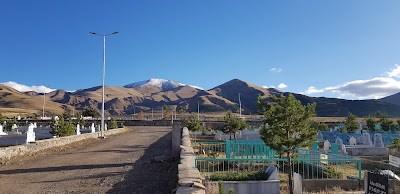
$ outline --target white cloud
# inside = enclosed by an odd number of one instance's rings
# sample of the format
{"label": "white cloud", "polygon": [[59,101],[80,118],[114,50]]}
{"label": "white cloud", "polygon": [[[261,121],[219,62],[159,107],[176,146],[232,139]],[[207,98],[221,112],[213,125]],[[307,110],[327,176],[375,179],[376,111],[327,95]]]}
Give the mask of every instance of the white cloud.
{"label": "white cloud", "polygon": [[12,81],[7,81],[9,82],[0,83],[10,87],[16,89],[16,90],[21,92],[34,91],[40,93],[48,93],[53,91],[56,89],[52,89],[42,85],[40,86],[28,86],[17,83]]}
{"label": "white cloud", "polygon": [[357,80],[349,82],[339,86],[325,88],[326,91],[336,92],[342,95],[347,96],[354,96],[360,99],[377,99],[394,94],[400,92],[400,81],[394,79],[390,77],[377,77],[367,80]]}
{"label": "white cloud", "polygon": [[286,84],[282,83],[281,82],[278,86],[278,88],[283,89],[283,88],[287,88],[288,86]]}
{"label": "white cloud", "polygon": [[388,76],[392,78],[393,77],[395,77],[400,78],[400,65],[399,67],[396,63],[394,70],[393,68],[390,72],[387,72]]}
{"label": "white cloud", "polygon": [[270,69],[271,72],[275,72],[279,73],[283,71],[283,69],[274,67],[275,68]]}
{"label": "white cloud", "polygon": [[309,94],[320,93],[324,92],[324,89],[318,89],[313,86],[311,86],[305,91],[301,92],[301,94],[307,94],[307,95]]}

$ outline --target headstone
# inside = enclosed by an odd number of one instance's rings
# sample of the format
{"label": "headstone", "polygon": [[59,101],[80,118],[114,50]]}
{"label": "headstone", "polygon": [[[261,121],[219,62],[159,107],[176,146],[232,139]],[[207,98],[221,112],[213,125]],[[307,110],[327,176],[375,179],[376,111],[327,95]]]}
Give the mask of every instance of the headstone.
{"label": "headstone", "polygon": [[347,154],[346,146],[343,144],[342,144],[341,148],[344,154]]}
{"label": "headstone", "polygon": [[333,132],[334,129],[333,128],[329,128],[329,131],[332,132]]}
{"label": "headstone", "polygon": [[319,149],[318,142],[313,142],[312,145],[312,150],[314,151],[318,151]]}
{"label": "headstone", "polygon": [[0,125],[0,135],[7,135],[7,133],[3,132],[3,127],[4,126]]}
{"label": "headstone", "polygon": [[327,153],[329,151],[330,147],[330,143],[327,139],[324,143],[324,151]]}
{"label": "headstone", "polygon": [[357,145],[356,138],[355,139],[352,135],[349,140],[349,144],[352,145],[350,146]]}
{"label": "headstone", "polygon": [[34,128],[37,128],[37,123],[32,124],[34,125]]}
{"label": "headstone", "polygon": [[107,123],[105,123],[104,130],[107,131],[108,127],[107,128]]}
{"label": "headstone", "polygon": [[17,120],[21,120],[21,117],[19,116],[18,115]]}
{"label": "headstone", "polygon": [[340,146],[344,145],[343,144],[343,140],[340,138],[336,138],[335,143],[339,145]]}
{"label": "headstone", "polygon": [[34,126],[35,125],[31,124],[28,126],[28,130],[26,134],[26,143],[34,142],[35,141],[35,137]]}
{"label": "headstone", "polygon": [[355,130],[355,134],[361,134],[361,130],[360,129],[356,129],[358,130]]}
{"label": "headstone", "polygon": [[338,154],[339,153],[338,149],[339,151],[339,145],[335,143],[332,143],[331,146],[331,150],[332,154]]}
{"label": "headstone", "polygon": [[382,135],[379,133],[375,133],[374,136],[374,143],[375,147],[384,147],[384,144],[382,139]]}
{"label": "headstone", "polygon": [[91,133],[95,133],[95,127],[93,122],[91,125]]}
{"label": "headstone", "polygon": [[81,125],[77,124],[76,129],[76,135],[80,135],[81,134],[80,130],[80,126]]}
{"label": "headstone", "polygon": [[370,138],[370,134],[368,133],[363,133],[363,145],[372,145],[371,139]]}
{"label": "headstone", "polygon": [[302,178],[300,174],[295,172],[293,175],[293,193],[296,194],[302,194]]}

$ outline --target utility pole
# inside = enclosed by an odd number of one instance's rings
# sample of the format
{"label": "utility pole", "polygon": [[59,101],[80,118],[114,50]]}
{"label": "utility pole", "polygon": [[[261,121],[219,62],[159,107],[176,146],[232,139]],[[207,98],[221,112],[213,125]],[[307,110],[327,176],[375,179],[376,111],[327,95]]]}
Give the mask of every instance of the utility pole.
{"label": "utility pole", "polygon": [[240,92],[239,94],[239,106],[240,104],[239,110],[240,118],[242,118],[242,113],[241,115],[242,108],[241,107],[241,103]]}

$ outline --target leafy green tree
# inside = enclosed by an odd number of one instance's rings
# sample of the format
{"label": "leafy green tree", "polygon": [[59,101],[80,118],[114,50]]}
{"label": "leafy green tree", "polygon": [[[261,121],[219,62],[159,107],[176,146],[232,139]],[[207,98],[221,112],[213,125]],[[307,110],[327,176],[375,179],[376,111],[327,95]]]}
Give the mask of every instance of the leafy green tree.
{"label": "leafy green tree", "polygon": [[399,137],[395,137],[397,138],[394,138],[390,146],[387,147],[390,149],[397,149],[395,150],[400,151],[400,139]]}
{"label": "leafy green tree", "polygon": [[60,137],[73,135],[75,132],[75,127],[73,123],[69,121],[65,121],[63,117],[60,117],[60,119],[58,121],[54,119],[54,116],[52,119],[51,129],[53,129],[49,132],[55,136],[59,136]]}
{"label": "leafy green tree", "polygon": [[[286,97],[282,95],[279,97],[271,96],[271,102],[265,102],[260,96],[258,99],[258,105],[261,109],[264,116],[263,124],[261,131],[261,136],[266,145],[270,147],[281,155],[286,154],[288,161],[289,168],[288,175],[289,190],[291,194],[293,193],[292,170],[292,160],[291,162],[292,153],[296,148],[308,146],[316,139],[317,130],[311,127],[310,117],[315,116],[316,103],[304,105],[291,94]],[[264,125],[269,124],[268,128]]]}
{"label": "leafy green tree", "polygon": [[379,118],[378,122],[381,126],[383,131],[389,131],[390,129],[390,125],[394,124],[393,123],[393,121],[389,119],[387,115],[384,113],[378,112],[377,115],[378,119]]}
{"label": "leafy green tree", "polygon": [[202,128],[200,122],[195,115],[192,114],[190,118],[189,118],[187,122],[187,126],[190,131],[201,131]]}
{"label": "leafy green tree", "polygon": [[0,113],[0,125],[2,125],[4,121],[6,121],[7,118]]}
{"label": "leafy green tree", "polygon": [[117,122],[115,118],[111,118],[109,122],[109,124],[108,124],[110,129],[114,129],[118,128],[118,126]]}
{"label": "leafy green tree", "polygon": [[329,129],[328,125],[326,123],[318,122],[313,122],[311,125],[311,127],[319,131],[319,130],[324,131],[328,131]]}
{"label": "leafy green tree", "polygon": [[344,123],[345,129],[344,127],[344,132],[353,132],[359,128],[359,124],[356,121],[356,116],[350,112],[349,113],[349,114],[347,118],[345,119]]}
{"label": "leafy green tree", "polygon": [[5,126],[6,131],[10,131],[8,132],[12,131],[12,126],[15,124],[17,124],[17,120],[15,118],[13,119],[5,121],[7,122],[6,127]]}
{"label": "leafy green tree", "polygon": [[88,107],[87,107],[83,110],[82,115],[82,116],[87,117],[91,117],[89,116],[94,117],[98,117],[100,115],[95,109]]}
{"label": "leafy green tree", "polygon": [[373,118],[366,118],[365,120],[367,128],[367,130],[372,132],[373,131],[375,130],[375,126],[376,122]]}
{"label": "leafy green tree", "polygon": [[227,133],[233,133],[235,138],[235,133],[240,130],[242,130],[247,127],[247,126],[246,122],[242,119],[238,117],[237,117],[230,111],[228,111],[225,116],[224,119],[224,132]]}

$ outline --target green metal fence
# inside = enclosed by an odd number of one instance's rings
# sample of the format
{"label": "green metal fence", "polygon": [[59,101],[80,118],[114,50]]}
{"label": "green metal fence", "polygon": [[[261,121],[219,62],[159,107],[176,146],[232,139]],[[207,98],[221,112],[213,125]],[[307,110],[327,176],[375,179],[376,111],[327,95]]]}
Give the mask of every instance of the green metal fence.
{"label": "green metal fence", "polygon": [[[352,161],[340,159],[331,160],[327,159],[311,159],[303,160],[305,159],[294,158],[292,161],[292,171],[300,174],[305,179],[351,179],[356,178],[361,179],[361,161]],[[225,172],[234,171],[238,172],[247,171],[264,171],[270,166],[278,166],[279,172],[282,173],[288,173],[289,169],[288,163],[286,158],[257,159],[236,159],[214,158],[197,158],[195,161],[195,166],[200,170],[198,171],[206,173],[219,172]]]}
{"label": "green metal fence", "polygon": [[[279,158],[276,153],[262,142],[258,141],[251,141],[235,140],[237,141],[213,142],[199,142],[192,144],[199,155],[195,161],[195,165],[200,171],[205,173],[231,171],[255,171],[264,170],[269,166],[278,166],[281,173],[288,173],[288,162],[287,158]],[[298,149],[294,154],[292,160],[292,170],[302,175],[304,179],[337,179],[362,178],[361,160],[336,154],[329,154],[317,151]]]}

